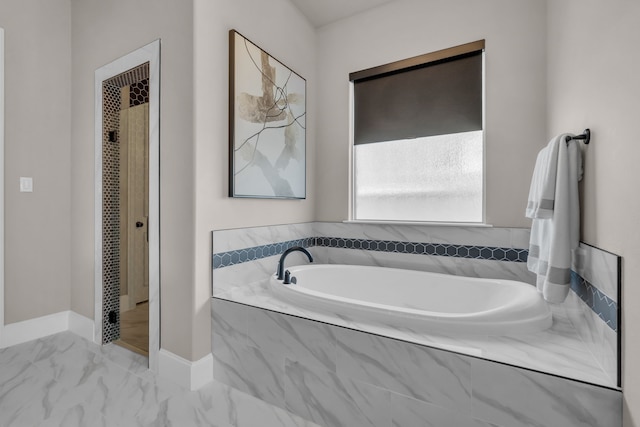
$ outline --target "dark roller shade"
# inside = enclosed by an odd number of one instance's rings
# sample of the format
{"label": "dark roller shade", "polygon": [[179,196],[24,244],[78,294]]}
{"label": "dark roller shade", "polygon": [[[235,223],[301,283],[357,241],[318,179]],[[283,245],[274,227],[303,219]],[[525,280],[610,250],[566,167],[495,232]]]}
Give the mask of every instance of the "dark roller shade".
{"label": "dark roller shade", "polygon": [[482,49],[461,55],[386,73],[353,80],[354,84],[354,144],[363,144],[481,130],[483,121],[482,70]]}

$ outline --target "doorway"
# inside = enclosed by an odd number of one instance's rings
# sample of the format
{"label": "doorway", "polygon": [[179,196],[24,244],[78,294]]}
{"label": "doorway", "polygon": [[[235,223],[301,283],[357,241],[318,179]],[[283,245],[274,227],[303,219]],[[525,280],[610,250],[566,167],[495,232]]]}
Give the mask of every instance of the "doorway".
{"label": "doorway", "polygon": [[159,54],[160,42],[156,41],[101,68],[96,71],[96,286],[95,341],[104,345],[113,342],[130,350],[148,357],[150,369],[157,371],[157,357],[159,350],[159,110]]}
{"label": "doorway", "polygon": [[0,348],[4,347],[4,259],[4,165],[4,77],[4,30],[0,27]]}
{"label": "doorway", "polygon": [[[148,224],[149,187],[148,176],[149,156],[148,145],[148,62],[135,69],[127,71],[124,75],[133,75],[129,80],[143,79],[137,82],[120,86],[120,106],[118,131],[110,135],[119,145],[119,226],[120,236],[119,259],[120,278],[119,337],[115,343],[148,357],[148,310],[149,284],[148,257],[149,253],[147,228]],[[117,77],[104,83],[117,82]]]}

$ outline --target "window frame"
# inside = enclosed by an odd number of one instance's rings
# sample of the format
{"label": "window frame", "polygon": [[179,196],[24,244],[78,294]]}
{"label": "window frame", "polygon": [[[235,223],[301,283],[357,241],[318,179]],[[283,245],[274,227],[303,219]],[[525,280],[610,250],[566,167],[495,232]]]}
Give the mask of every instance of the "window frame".
{"label": "window frame", "polygon": [[[486,121],[486,52],[485,39],[405,59],[355,72],[349,73],[349,191],[348,220],[344,222],[379,224],[388,224],[458,226],[483,227],[492,227],[486,221],[487,188],[486,183],[487,166]],[[467,54],[478,50],[482,51],[481,57],[482,67],[482,197],[481,218],[480,222],[431,221],[427,220],[423,221],[387,220],[369,220],[356,218],[355,160],[354,115],[355,108],[354,81],[356,80],[398,71]]]}

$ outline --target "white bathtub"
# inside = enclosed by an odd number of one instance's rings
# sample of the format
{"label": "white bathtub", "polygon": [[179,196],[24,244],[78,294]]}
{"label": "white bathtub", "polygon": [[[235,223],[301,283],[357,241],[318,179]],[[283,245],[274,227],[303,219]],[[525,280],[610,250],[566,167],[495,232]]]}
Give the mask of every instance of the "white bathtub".
{"label": "white bathtub", "polygon": [[552,322],[551,310],[533,285],[515,281],[473,278],[407,270],[377,267],[327,264],[313,264],[287,268],[298,283],[284,286],[275,276],[271,278],[271,288],[281,297],[288,301],[312,310],[346,316],[354,321],[371,322],[410,329],[420,333],[432,333],[458,335],[518,335],[540,331],[550,327]]}

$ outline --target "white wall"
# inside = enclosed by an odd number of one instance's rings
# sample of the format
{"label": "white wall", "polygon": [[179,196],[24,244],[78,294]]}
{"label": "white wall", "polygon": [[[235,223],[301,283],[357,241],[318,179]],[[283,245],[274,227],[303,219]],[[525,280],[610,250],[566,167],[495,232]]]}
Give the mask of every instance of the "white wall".
{"label": "white wall", "polygon": [[349,73],[481,39],[486,39],[486,186],[487,222],[496,226],[513,227],[529,226],[530,222],[523,217],[531,174],[537,153],[546,143],[546,3],[538,0],[407,0],[394,2],[321,28],[318,33],[318,108],[317,161],[319,168],[317,180],[317,219],[323,221],[344,220],[348,218],[349,146]]}
{"label": "white wall", "polygon": [[[70,136],[70,111],[71,99],[70,76],[71,56],[70,0],[1,0],[0,5],[0,26],[5,29],[5,222],[5,320],[7,324],[68,310],[70,295]],[[29,176],[34,178],[34,193],[19,193],[19,176]]]}
{"label": "white wall", "polygon": [[[209,300],[211,295],[211,230],[220,229],[313,221],[314,217],[315,197],[314,184],[316,156],[315,147],[316,121],[316,62],[315,31],[289,0],[195,0],[194,8],[195,46],[195,106],[196,224],[195,259],[196,283],[195,310],[197,314],[198,336],[203,340],[198,354],[210,349],[209,343],[203,339],[210,326]],[[228,195],[228,34],[229,29],[235,29],[307,80],[307,200],[296,200],[231,199]]]}
{"label": "white wall", "polygon": [[161,287],[161,347],[186,359],[194,360],[194,345],[200,338],[194,335],[193,295],[194,289],[194,205],[193,80],[193,10],[191,1],[159,0],[140,0],[133,2],[125,0],[72,0],[72,76],[73,106],[71,166],[72,258],[71,309],[89,318],[93,318],[94,287],[93,282],[94,263],[93,259],[94,159],[93,135],[94,129],[94,73],[96,69],[156,39],[161,38],[161,79],[160,156],[161,168],[160,189]]}
{"label": "white wall", "polygon": [[579,129],[590,127],[593,132],[592,141],[586,152],[583,189],[582,235],[585,242],[623,256],[623,353],[624,426],[630,427],[640,426],[640,309],[640,288],[636,285],[640,274],[640,228],[637,220],[640,209],[640,196],[636,185],[640,180],[638,131],[640,88],[638,73],[640,69],[640,57],[637,53],[640,45],[640,2],[628,0],[616,0],[604,2],[593,0],[565,0],[560,2],[550,1],[548,27],[549,80],[548,97],[549,136],[565,129]]}

